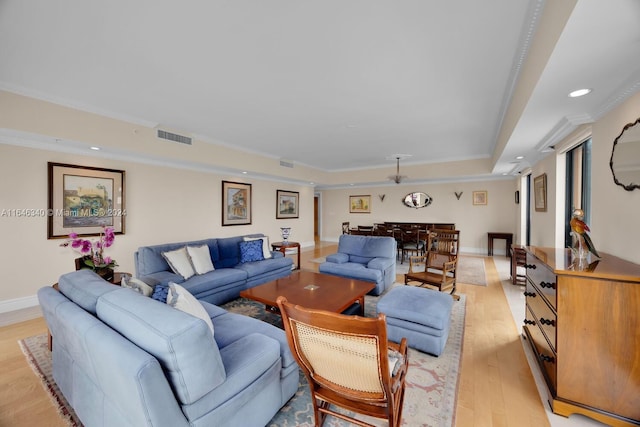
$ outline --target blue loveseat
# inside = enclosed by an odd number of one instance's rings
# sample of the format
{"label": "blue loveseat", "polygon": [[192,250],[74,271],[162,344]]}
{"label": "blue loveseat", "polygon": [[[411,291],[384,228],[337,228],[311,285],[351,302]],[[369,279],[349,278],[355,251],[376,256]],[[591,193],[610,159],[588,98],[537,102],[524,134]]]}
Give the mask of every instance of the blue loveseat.
{"label": "blue loveseat", "polygon": [[[237,298],[242,290],[283,277],[290,275],[292,269],[293,261],[277,251],[270,251],[271,258],[251,262],[241,263],[240,244],[246,238],[267,238],[261,234],[251,234],[251,235],[222,238],[213,238],[202,240],[140,247],[134,254],[136,277],[154,286],[158,284],[178,283],[198,299],[215,304],[221,304]],[[195,275],[185,280],[180,274],[174,273],[162,253],[175,250],[187,246],[200,246],[207,244],[215,270],[199,275]]]}
{"label": "blue loveseat", "polygon": [[380,295],[393,284],[396,278],[396,252],[397,242],[391,237],[363,236],[344,234],[339,237],[338,252],[326,257],[326,262],[320,264],[319,269],[321,273],[330,274],[342,277],[374,282],[376,286],[369,294]]}
{"label": "blue loveseat", "polygon": [[213,334],[204,320],[128,289],[110,284],[88,269],[62,275],[59,281],[59,292],[51,287],[42,287],[37,294],[48,326],[53,338],[53,378],[85,426],[118,427],[243,426],[264,426],[298,390],[299,369],[289,349],[284,330],[253,318],[228,312],[207,302],[201,302],[214,327]]}

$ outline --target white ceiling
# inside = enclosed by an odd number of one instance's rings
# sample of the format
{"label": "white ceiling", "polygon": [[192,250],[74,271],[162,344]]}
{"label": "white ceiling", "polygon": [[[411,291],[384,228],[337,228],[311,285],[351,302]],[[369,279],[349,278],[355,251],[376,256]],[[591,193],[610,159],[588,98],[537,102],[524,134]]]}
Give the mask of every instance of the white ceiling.
{"label": "white ceiling", "polygon": [[[331,172],[395,165],[394,154],[412,154],[402,162],[416,164],[468,159],[493,158],[491,174],[514,173],[542,158],[542,148],[556,143],[578,125],[591,122],[640,89],[640,0],[579,0],[550,54],[538,61],[539,76],[502,145],[498,141],[515,94],[523,83],[522,72],[536,39],[554,36],[541,22],[544,7],[552,7],[552,0],[458,0],[438,1],[416,0],[227,0],[176,2],[151,0],[90,2],[77,0],[0,0],[0,88],[150,126],[161,125],[213,143],[226,144]],[[567,98],[568,91],[584,87],[593,88],[591,95],[576,99]],[[521,163],[513,163],[518,154],[526,157]]]}

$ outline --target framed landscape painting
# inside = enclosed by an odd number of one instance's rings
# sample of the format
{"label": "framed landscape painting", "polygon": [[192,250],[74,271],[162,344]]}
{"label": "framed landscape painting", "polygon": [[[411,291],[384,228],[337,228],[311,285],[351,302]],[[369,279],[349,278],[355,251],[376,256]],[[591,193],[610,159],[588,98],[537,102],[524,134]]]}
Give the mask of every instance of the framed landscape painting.
{"label": "framed landscape painting", "polygon": [[120,170],[48,162],[48,205],[47,216],[48,220],[47,233],[47,239],[60,238],[65,238],[71,233],[76,233],[80,236],[98,236],[105,226],[113,227],[115,234],[124,234],[126,213],[124,196],[125,172]]}
{"label": "framed landscape painting", "polygon": [[222,181],[222,226],[241,225],[251,224],[252,213],[251,202],[251,184],[241,183],[236,182]]}
{"label": "framed landscape painting", "polygon": [[276,219],[299,218],[299,192],[281,190],[277,190],[277,202]]}
{"label": "framed landscape painting", "polygon": [[371,213],[371,195],[356,195],[349,197],[349,203],[350,213]]}

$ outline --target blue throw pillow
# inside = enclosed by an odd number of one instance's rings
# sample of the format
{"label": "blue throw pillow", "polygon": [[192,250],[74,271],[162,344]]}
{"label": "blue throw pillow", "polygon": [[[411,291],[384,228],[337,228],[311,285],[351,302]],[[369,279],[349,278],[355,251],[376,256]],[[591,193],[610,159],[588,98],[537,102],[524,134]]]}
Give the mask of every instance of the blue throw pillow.
{"label": "blue throw pillow", "polygon": [[264,259],[262,247],[263,243],[261,239],[256,240],[239,242],[240,252],[240,263],[243,263],[255,261],[259,261]]}
{"label": "blue throw pillow", "polygon": [[167,302],[167,297],[169,292],[169,288],[168,284],[159,284],[154,287],[154,290],[151,296],[152,299],[165,303]]}

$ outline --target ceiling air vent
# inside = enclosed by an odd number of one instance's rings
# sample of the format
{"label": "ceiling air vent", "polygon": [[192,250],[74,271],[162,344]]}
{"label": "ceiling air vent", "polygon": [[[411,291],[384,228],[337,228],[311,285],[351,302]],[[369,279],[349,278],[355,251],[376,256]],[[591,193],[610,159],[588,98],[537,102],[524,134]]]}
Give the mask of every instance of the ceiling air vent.
{"label": "ceiling air vent", "polygon": [[157,138],[163,139],[188,145],[192,145],[192,138],[187,136],[181,135],[163,130],[157,128]]}
{"label": "ceiling air vent", "polygon": [[293,168],[294,167],[294,163],[292,161],[286,160],[282,160],[281,158],[280,162],[280,166],[289,168]]}

